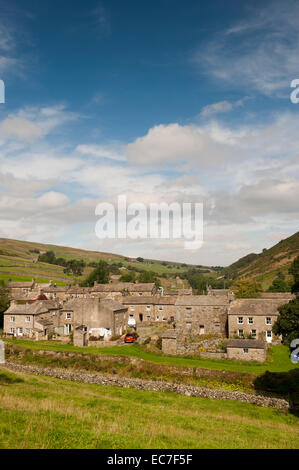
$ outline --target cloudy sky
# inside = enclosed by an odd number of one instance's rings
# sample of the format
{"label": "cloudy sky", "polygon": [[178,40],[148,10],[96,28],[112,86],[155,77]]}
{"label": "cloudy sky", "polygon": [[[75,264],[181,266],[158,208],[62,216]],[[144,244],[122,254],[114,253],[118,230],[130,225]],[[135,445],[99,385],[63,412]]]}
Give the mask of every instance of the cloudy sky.
{"label": "cloudy sky", "polygon": [[[0,237],[45,242],[136,256],[210,265],[226,265],[251,252],[259,252],[298,230],[299,200],[299,105],[290,101],[290,82],[299,77],[299,1],[199,1],[156,0],[149,2],[113,0],[93,1],[48,0],[0,1],[0,78],[5,82],[5,103],[0,103]],[[96,205],[100,202],[115,202],[119,194],[127,195],[128,202],[202,202],[204,206],[204,244],[199,250],[186,250],[182,239],[99,240],[95,235]]]}

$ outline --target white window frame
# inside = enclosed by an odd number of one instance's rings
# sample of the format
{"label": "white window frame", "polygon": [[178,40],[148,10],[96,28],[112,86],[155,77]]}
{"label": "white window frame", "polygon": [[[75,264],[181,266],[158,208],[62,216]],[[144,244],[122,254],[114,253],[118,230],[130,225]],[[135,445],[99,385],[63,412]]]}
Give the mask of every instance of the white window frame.
{"label": "white window frame", "polygon": [[267,330],[266,333],[266,337],[271,338],[272,338],[272,330]]}
{"label": "white window frame", "polygon": [[156,315],[156,321],[159,321],[159,317],[160,316]]}
{"label": "white window frame", "polygon": [[[251,324],[249,325],[254,324],[254,318],[252,317],[248,317],[248,324]],[[253,321],[250,321],[251,320]]]}
{"label": "white window frame", "polygon": [[66,319],[71,319],[71,313],[66,313]]}
{"label": "white window frame", "polygon": [[152,306],[146,306],[146,311],[150,311],[151,307]]}
{"label": "white window frame", "polygon": [[[254,329],[252,330],[251,331],[251,335],[256,338],[257,336],[257,331],[258,330]],[[255,331],[255,334],[252,332]]]}
{"label": "white window frame", "polygon": [[130,306],[130,311],[134,311],[135,309],[135,307],[134,306]]}
{"label": "white window frame", "polygon": [[[238,329],[238,335],[239,337],[244,336],[244,329]],[[240,331],[242,331],[242,334],[240,334]]]}
{"label": "white window frame", "polygon": [[162,316],[162,321],[167,321],[167,320],[166,316]]}
{"label": "white window frame", "polygon": [[249,351],[248,348],[243,348],[243,352],[246,354],[248,354]]}
{"label": "white window frame", "polygon": [[30,323],[31,319],[30,315],[29,317],[28,315],[25,320],[25,322]]}
{"label": "white window frame", "polygon": [[10,318],[10,322],[14,323],[15,321],[15,316],[11,316]]}
{"label": "white window frame", "polygon": [[10,327],[12,328],[10,328],[10,333],[13,334],[15,334],[15,328]]}
{"label": "white window frame", "polygon": [[158,306],[158,310],[161,311],[163,311],[163,306]]}
{"label": "white window frame", "polygon": [[[240,324],[244,324],[244,318],[242,317],[238,317],[237,319],[237,323]],[[241,318],[241,322],[240,320]]]}
{"label": "white window frame", "polygon": [[29,328],[25,328],[25,334],[29,334],[28,335],[30,334],[30,329]]}
{"label": "white window frame", "polygon": [[[265,321],[266,325],[272,325],[272,318],[270,317],[266,317]],[[268,318],[270,321],[271,322],[268,322]]]}

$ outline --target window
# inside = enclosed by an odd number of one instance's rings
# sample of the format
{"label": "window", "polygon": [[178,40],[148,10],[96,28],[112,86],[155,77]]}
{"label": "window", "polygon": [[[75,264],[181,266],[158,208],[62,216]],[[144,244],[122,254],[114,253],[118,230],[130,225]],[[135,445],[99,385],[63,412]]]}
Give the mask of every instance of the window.
{"label": "window", "polygon": [[190,323],[186,323],[186,327],[187,329],[191,329],[192,324]]}
{"label": "window", "polygon": [[248,324],[253,324],[254,322],[253,317],[248,317]]}
{"label": "window", "polygon": [[27,316],[25,320],[26,322],[30,322],[31,318],[30,316]]}
{"label": "window", "polygon": [[146,310],[149,311],[150,311],[151,306],[150,308],[150,306],[146,306]]}
{"label": "window", "polygon": [[252,329],[251,332],[251,334],[255,339],[257,334],[256,332],[256,329]]}
{"label": "window", "polygon": [[134,306],[130,306],[130,311],[134,311]]}
{"label": "window", "polygon": [[158,309],[159,311],[163,311],[163,306],[159,306]]}
{"label": "window", "polygon": [[163,316],[162,319],[162,321],[166,321],[167,320],[165,316]]}
{"label": "window", "polygon": [[30,330],[31,329],[27,328],[25,329],[25,333],[29,335],[30,334]]}
{"label": "window", "polygon": [[71,319],[71,313],[66,313],[66,319]]}
{"label": "window", "polygon": [[272,324],[272,320],[271,317],[266,317],[266,323],[267,325],[271,325]]}
{"label": "window", "polygon": [[243,329],[239,329],[238,332],[238,336],[242,337],[243,335],[244,337],[244,330]]}
{"label": "window", "polygon": [[243,324],[243,317],[238,317],[238,324]]}
{"label": "window", "polygon": [[134,315],[133,314],[128,315],[131,316],[129,317],[133,319],[134,317]]}
{"label": "window", "polygon": [[10,328],[10,333],[13,334],[15,333],[15,329],[14,328]]}
{"label": "window", "polygon": [[271,330],[267,330],[267,336],[268,338],[272,338],[272,331]]}
{"label": "window", "polygon": [[142,292],[139,292],[138,295],[141,296],[142,296]]}
{"label": "window", "polygon": [[156,321],[159,321],[159,316],[156,316]]}
{"label": "window", "polygon": [[10,322],[15,322],[15,317],[13,316],[11,317],[10,318]]}
{"label": "window", "polygon": [[248,353],[248,348],[243,348],[243,352],[246,353]]}
{"label": "window", "polygon": [[151,317],[149,316],[146,317],[148,322],[149,320],[150,322]]}

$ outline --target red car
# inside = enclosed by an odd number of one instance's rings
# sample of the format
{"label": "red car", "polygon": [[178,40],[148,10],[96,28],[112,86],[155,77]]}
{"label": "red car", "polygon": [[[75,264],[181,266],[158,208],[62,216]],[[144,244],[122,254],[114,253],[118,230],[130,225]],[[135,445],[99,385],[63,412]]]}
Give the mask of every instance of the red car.
{"label": "red car", "polygon": [[132,333],[128,333],[125,335],[124,342],[127,343],[134,343],[138,336],[137,333],[133,332]]}

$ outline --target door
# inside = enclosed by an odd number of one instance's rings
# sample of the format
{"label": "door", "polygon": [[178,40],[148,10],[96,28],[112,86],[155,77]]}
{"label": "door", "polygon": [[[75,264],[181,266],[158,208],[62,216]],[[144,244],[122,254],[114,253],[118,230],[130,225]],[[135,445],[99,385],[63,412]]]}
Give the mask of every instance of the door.
{"label": "door", "polygon": [[267,330],[266,335],[266,341],[269,343],[273,342],[272,341],[272,332],[271,330]]}
{"label": "door", "polygon": [[140,313],[139,316],[139,321],[142,322],[143,320],[143,314]]}

